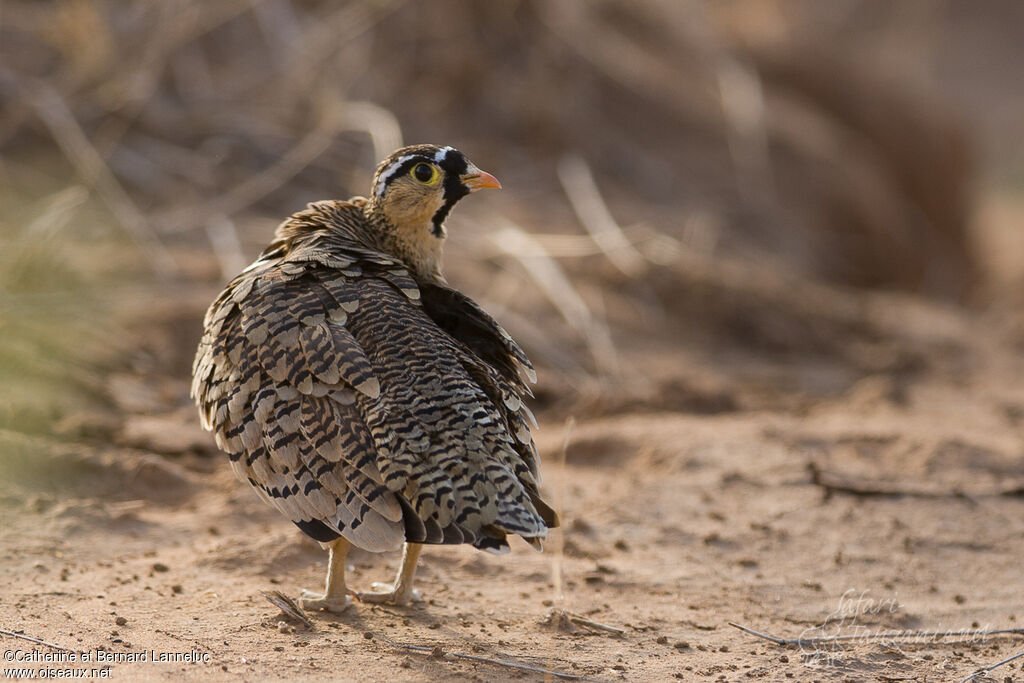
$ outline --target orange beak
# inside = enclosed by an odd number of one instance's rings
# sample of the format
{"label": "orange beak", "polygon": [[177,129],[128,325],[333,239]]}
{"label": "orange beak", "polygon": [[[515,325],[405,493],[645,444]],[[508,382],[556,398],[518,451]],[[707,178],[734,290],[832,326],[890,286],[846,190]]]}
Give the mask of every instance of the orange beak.
{"label": "orange beak", "polygon": [[462,177],[463,184],[472,192],[485,188],[500,189],[502,186],[496,177],[486,172],[478,170]]}

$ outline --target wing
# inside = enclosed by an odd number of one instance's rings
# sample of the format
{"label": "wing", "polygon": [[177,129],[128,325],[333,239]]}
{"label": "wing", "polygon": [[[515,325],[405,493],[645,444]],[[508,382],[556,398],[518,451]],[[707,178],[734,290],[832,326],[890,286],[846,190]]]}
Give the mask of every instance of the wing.
{"label": "wing", "polygon": [[530,394],[528,385],[521,380],[525,376],[531,384],[537,381],[536,372],[526,355],[509,334],[488,314],[467,296],[451,288],[433,284],[421,285],[423,307],[431,318],[443,329],[466,346],[481,359],[501,372],[505,379],[516,385],[521,392]]}
{"label": "wing", "polygon": [[[535,383],[537,378],[535,370],[525,353],[503,327],[466,295],[447,287],[433,284],[420,285],[422,305],[425,311],[443,330],[463,345],[475,360],[465,364],[467,370],[484,390],[501,412],[510,433],[516,436],[516,449],[538,483],[540,482],[539,460],[529,426],[537,427],[536,420],[523,399],[532,395],[528,382]],[[549,528],[558,526],[558,516],[540,498],[536,490],[533,503]]]}
{"label": "wing", "polygon": [[[391,272],[389,278],[371,278],[361,281],[360,289],[374,305],[362,307],[347,322],[354,336],[368,353],[381,378],[382,396],[366,414],[367,423],[376,438],[381,472],[388,487],[403,494],[421,519],[462,534],[466,540],[490,549],[505,548],[505,533],[515,533],[527,538],[543,538],[548,527],[535,500],[540,500],[530,462],[523,458],[517,434],[509,428],[508,409],[500,395],[517,408],[522,404],[509,384],[501,387],[494,381],[501,377],[433,321],[418,302],[419,290],[405,274]],[[530,442],[528,429],[518,435]]]}

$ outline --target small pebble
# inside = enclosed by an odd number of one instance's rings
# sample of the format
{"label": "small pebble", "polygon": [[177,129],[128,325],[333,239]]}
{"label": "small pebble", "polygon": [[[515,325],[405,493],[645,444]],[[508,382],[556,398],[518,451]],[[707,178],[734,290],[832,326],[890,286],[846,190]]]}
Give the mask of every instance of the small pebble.
{"label": "small pebble", "polygon": [[690,646],[687,641],[678,641],[674,643],[674,647],[679,650],[688,649]]}
{"label": "small pebble", "polygon": [[157,572],[168,572],[170,568],[166,565],[160,562],[153,564],[152,569]]}
{"label": "small pebble", "polygon": [[115,620],[115,624],[119,626],[123,626],[127,624],[128,623],[126,618],[122,616],[118,616]]}
{"label": "small pebble", "polygon": [[656,639],[656,643],[659,644],[667,644],[668,640],[667,636],[661,636]]}

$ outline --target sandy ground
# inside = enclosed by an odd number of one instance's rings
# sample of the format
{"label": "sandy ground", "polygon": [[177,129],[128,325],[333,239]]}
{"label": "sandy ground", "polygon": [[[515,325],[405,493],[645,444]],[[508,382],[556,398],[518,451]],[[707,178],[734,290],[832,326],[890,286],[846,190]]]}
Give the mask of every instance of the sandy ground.
{"label": "sandy ground", "polygon": [[[88,664],[33,663],[14,666],[97,668],[119,680],[439,680],[542,679],[545,675],[454,655],[482,657],[594,680],[957,680],[1022,650],[1020,634],[986,638],[975,631],[1024,627],[1024,495],[1018,430],[1024,411],[1023,365],[995,332],[903,382],[894,374],[868,376],[829,398],[776,409],[746,408],[742,396],[697,411],[665,410],[649,403],[595,417],[545,412],[538,437],[549,495],[562,508],[565,524],[542,555],[517,542],[508,556],[493,556],[465,547],[427,548],[417,578],[424,600],[406,609],[358,604],[344,615],[313,614],[314,629],[286,619],[260,592],[320,587],[327,555],[234,478],[182,400],[185,378],[165,378],[159,386],[130,375],[113,378],[138,413],[117,425],[110,439],[70,440],[3,433],[11,476],[0,488],[0,627],[94,656]],[[784,647],[744,634],[729,621],[785,638],[877,634],[902,630],[972,631],[946,640],[893,638],[864,642]],[[398,556],[351,553],[349,583],[358,587],[393,576]],[[994,321],[962,313],[949,328],[954,342],[966,344]],[[0,650],[52,654],[58,650],[3,634]],[[160,393],[179,397],[176,410],[152,415],[150,402]],[[998,668],[989,680],[1023,680],[1019,662]],[[103,417],[92,415],[74,429],[104,434]],[[609,627],[605,630],[558,616],[564,612]],[[150,661],[96,661],[145,654]],[[953,343],[922,342],[922,354]],[[199,660],[152,662],[169,655]]]}

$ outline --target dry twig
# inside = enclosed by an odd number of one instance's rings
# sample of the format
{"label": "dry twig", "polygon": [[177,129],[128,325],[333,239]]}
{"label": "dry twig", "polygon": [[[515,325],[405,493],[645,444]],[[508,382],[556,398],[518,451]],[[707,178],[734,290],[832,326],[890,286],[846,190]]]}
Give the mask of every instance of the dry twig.
{"label": "dry twig", "polygon": [[1024,652],[1022,652],[1017,654],[987,667],[979,669],[962,680],[961,683],[966,683],[974,679],[979,676],[989,672],[1001,666],[1020,658],[1024,657]]}
{"label": "dry twig", "polygon": [[441,658],[450,657],[491,664],[507,668],[552,676],[565,680],[578,680],[582,677],[573,674],[563,673],[540,667],[536,667],[503,660],[454,652],[446,651],[439,647],[432,647],[393,643],[389,643],[394,647],[406,650],[425,653]]}
{"label": "dry twig", "polygon": [[974,638],[979,638],[998,635],[1024,635],[1024,628],[1010,629],[997,629],[983,630],[973,629],[937,631],[907,630],[815,637],[782,638],[761,632],[734,622],[727,622],[730,626],[757,637],[787,647],[796,647],[829,643],[865,641],[893,641],[916,640],[924,638],[930,638],[937,639],[968,636]]}
{"label": "dry twig", "polygon": [[596,631],[601,631],[617,635],[621,635],[625,634],[625,630],[621,628],[616,627],[592,620],[577,614],[567,611],[563,611],[566,618],[574,624]]}
{"label": "dry twig", "polygon": [[449,657],[491,664],[507,668],[547,675],[566,680],[578,680],[582,677],[573,674],[564,673],[542,668],[493,658],[447,651],[439,645],[433,647],[398,643],[381,634],[377,633],[372,636],[393,648],[423,653],[439,659]]}
{"label": "dry twig", "polygon": [[810,461],[807,466],[811,479],[811,483],[824,489],[826,496],[831,496],[834,492],[866,497],[908,497],[937,499],[956,498],[968,501],[978,498],[1007,496],[1012,497],[1024,495],[1024,484],[1016,484],[987,492],[969,493],[958,490],[938,490],[919,488],[890,487],[879,483],[849,478],[823,471],[816,462]]}
{"label": "dry twig", "polygon": [[0,634],[5,635],[37,644],[49,647],[56,650],[72,653],[76,653],[80,651],[69,648],[45,641],[34,637],[19,633],[10,631],[4,629],[0,629]]}

